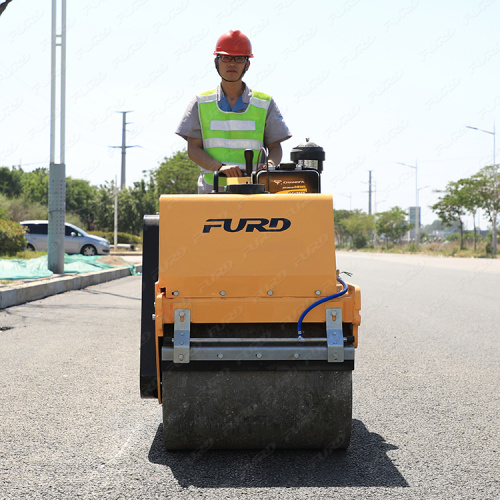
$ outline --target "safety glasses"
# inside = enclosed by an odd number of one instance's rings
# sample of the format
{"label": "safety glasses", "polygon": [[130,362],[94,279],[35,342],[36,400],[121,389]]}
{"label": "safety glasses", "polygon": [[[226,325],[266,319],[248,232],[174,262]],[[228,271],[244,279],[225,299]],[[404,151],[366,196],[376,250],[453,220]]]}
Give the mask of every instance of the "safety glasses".
{"label": "safety glasses", "polygon": [[221,61],[225,63],[229,63],[233,61],[238,64],[246,63],[245,62],[249,59],[245,56],[235,56],[223,55],[219,55],[218,57]]}

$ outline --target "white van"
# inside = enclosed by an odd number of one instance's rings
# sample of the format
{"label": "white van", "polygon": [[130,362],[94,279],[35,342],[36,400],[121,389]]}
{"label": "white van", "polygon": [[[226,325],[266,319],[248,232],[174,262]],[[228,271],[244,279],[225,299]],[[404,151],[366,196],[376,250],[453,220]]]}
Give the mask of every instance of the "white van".
{"label": "white van", "polygon": [[[64,251],[68,254],[81,254],[89,256],[98,255],[108,255],[110,251],[110,243],[104,238],[88,234],[83,230],[69,223],[65,223]],[[19,223],[27,229],[26,235],[28,249],[39,251],[48,251],[48,220],[26,220]]]}

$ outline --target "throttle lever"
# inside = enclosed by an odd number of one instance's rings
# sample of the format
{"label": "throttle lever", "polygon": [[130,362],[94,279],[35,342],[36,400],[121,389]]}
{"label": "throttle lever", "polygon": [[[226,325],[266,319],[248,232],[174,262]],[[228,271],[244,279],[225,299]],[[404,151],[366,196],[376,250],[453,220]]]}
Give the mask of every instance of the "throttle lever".
{"label": "throttle lever", "polygon": [[246,175],[250,177],[252,173],[253,169],[253,163],[254,151],[251,149],[246,149],[244,152],[246,171]]}

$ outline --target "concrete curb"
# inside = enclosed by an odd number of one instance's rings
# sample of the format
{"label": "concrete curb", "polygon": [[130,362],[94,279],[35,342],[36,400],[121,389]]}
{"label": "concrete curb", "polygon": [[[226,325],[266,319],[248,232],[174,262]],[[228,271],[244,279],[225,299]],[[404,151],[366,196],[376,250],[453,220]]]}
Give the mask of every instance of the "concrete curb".
{"label": "concrete curb", "polygon": [[[17,285],[2,287],[0,290],[0,310],[9,307],[44,298],[53,295],[79,289],[132,275],[129,265],[99,271],[73,275],[60,275],[44,280]],[[142,272],[142,265],[134,265],[136,272]]]}

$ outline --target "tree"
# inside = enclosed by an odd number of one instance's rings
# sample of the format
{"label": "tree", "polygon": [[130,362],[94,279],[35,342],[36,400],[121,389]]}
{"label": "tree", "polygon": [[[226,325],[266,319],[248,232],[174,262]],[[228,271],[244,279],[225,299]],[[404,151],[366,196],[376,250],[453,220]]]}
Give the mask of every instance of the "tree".
{"label": "tree", "polygon": [[48,192],[49,174],[47,168],[38,168],[33,171],[23,173],[22,178],[23,195],[27,201],[36,202],[48,206]]}
{"label": "tree", "polygon": [[130,194],[134,203],[135,209],[138,215],[137,225],[136,228],[133,232],[133,234],[140,234],[142,231],[142,227],[144,215],[149,214],[155,214],[157,210],[158,200],[156,186],[152,177],[150,175],[149,184],[143,178],[140,182],[135,182],[133,189],[130,190]]}
{"label": "tree", "polygon": [[0,218],[0,251],[4,254],[8,254],[12,255],[26,247],[25,229],[17,223]]}
{"label": "tree", "polygon": [[[154,183],[151,178],[148,185],[144,179],[134,183],[134,188],[125,188],[119,191],[118,196],[118,231],[138,235],[142,232],[143,219],[145,214],[154,214],[157,210],[157,205],[156,188]],[[106,183],[105,185],[101,185],[97,191],[95,201],[96,212],[95,217],[95,225],[100,229],[104,231],[112,231],[114,228],[114,190],[115,188],[113,183]]]}
{"label": "tree", "polygon": [[474,236],[474,251],[477,247],[476,215],[479,208],[481,208],[482,202],[481,203],[480,181],[472,177],[471,178],[461,179],[457,182],[457,187],[460,192],[460,197],[465,210],[473,216]]}
{"label": "tree", "polygon": [[152,174],[156,183],[158,194],[193,194],[197,193],[197,182],[200,172],[199,167],[189,159],[186,149],[178,152],[173,156],[169,158],[165,158],[161,165]]}
{"label": "tree", "polygon": [[95,216],[94,218],[96,227],[104,231],[112,231],[114,227],[114,184],[107,182],[103,185],[99,186],[96,193],[95,202]]}
{"label": "tree", "polygon": [[118,197],[118,231],[133,234],[140,234],[142,227],[141,220],[142,218],[137,209],[137,206],[129,188],[120,190]]}
{"label": "tree", "polygon": [[438,202],[431,207],[436,213],[445,226],[450,226],[455,221],[459,222],[460,226],[460,232],[461,236],[460,241],[460,249],[464,249],[464,241],[463,234],[464,226],[462,218],[466,213],[465,207],[466,203],[467,192],[459,182],[449,182],[445,190],[440,192],[444,195]]}
{"label": "tree", "polygon": [[[159,194],[186,194],[197,193],[198,166],[189,159],[187,151],[183,150],[170,157],[166,157],[160,166],[145,173],[145,177],[131,188],[123,189],[118,196],[119,230],[137,235],[141,233],[144,215],[157,213]],[[23,172],[21,168],[0,167],[0,210],[11,219],[21,220],[25,218],[35,218],[31,214],[39,214],[36,218],[47,218],[49,174],[48,168],[39,168],[31,172]],[[89,181],[67,177],[66,182],[66,211],[68,216],[89,230],[98,229],[111,232],[114,227],[114,185],[108,182],[98,187],[90,185]]]}
{"label": "tree", "polygon": [[352,245],[356,248],[361,248],[366,247],[368,242],[370,239],[370,235],[374,226],[373,216],[366,213],[359,209],[351,212],[349,217],[345,220],[344,224],[346,233],[351,237]]}
{"label": "tree", "polygon": [[376,232],[379,237],[385,237],[389,246],[389,241],[394,243],[399,240],[403,235],[413,227],[413,224],[409,224],[406,220],[407,214],[404,210],[397,206],[388,211],[376,214],[375,223]]}
{"label": "tree", "polygon": [[494,224],[494,218],[496,218],[496,222],[498,222],[498,214],[500,211],[500,176],[497,170],[492,167],[494,166],[487,166],[482,169],[472,177],[478,192],[480,208],[481,208],[486,212],[491,223]]}
{"label": "tree", "polygon": [[76,214],[83,222],[87,230],[91,230],[94,229],[94,222],[95,200],[97,188],[91,186],[87,180],[73,179],[70,177],[66,177],[66,211]]}
{"label": "tree", "polygon": [[19,197],[22,192],[22,180],[23,172],[21,168],[12,167],[14,168],[10,169],[7,167],[0,167],[0,193],[4,194],[10,198]]}
{"label": "tree", "polygon": [[347,239],[348,235],[345,224],[351,213],[350,211],[346,210],[336,210],[334,214],[334,220],[335,234],[336,242],[339,247],[343,247],[347,246],[346,237]]}

